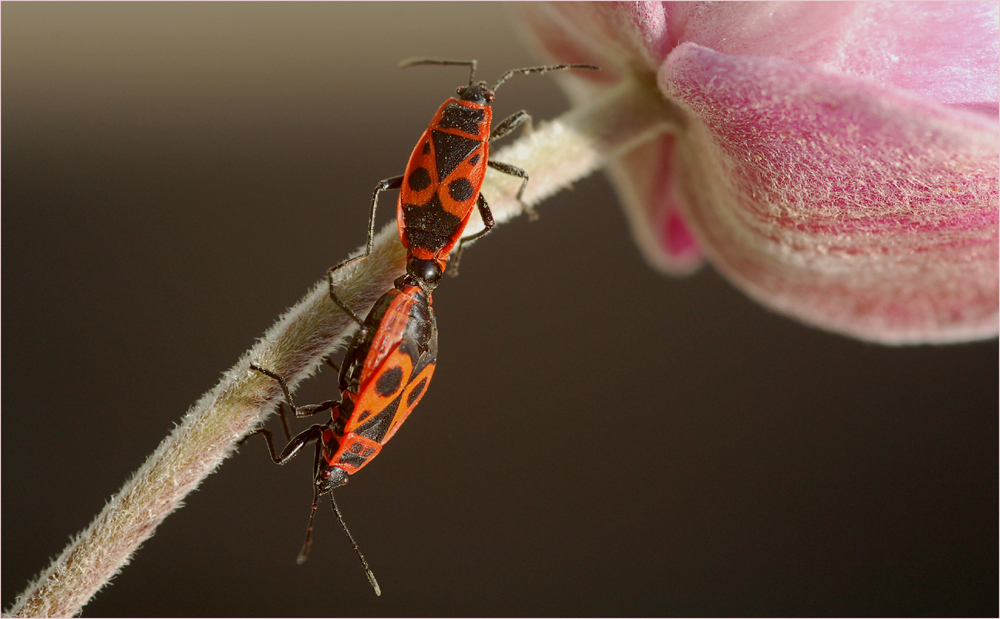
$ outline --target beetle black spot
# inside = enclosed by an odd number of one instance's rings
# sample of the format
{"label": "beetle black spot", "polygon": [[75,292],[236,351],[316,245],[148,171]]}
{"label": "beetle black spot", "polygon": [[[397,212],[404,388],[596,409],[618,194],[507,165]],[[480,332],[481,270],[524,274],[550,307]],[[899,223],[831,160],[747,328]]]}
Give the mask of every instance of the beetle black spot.
{"label": "beetle black spot", "polygon": [[366,460],[358,455],[348,452],[344,452],[341,456],[339,463],[356,468],[360,467],[364,464]]}
{"label": "beetle black spot", "polygon": [[361,443],[353,443],[350,448],[350,452],[357,454],[358,454],[362,453],[363,447]]}
{"label": "beetle black spot", "polygon": [[438,235],[417,229],[408,229],[406,233],[409,244],[413,247],[419,247],[434,252],[438,251],[446,245],[451,239],[447,236]]}
{"label": "beetle black spot", "polygon": [[447,177],[456,167],[482,145],[480,141],[434,130],[432,134],[435,151],[435,160],[439,182]]}
{"label": "beetle black spot", "polygon": [[430,186],[432,181],[429,171],[423,167],[418,167],[412,171],[408,178],[408,183],[411,189],[418,192],[423,190]]}
{"label": "beetle black spot", "polygon": [[419,399],[423,393],[427,385],[428,379],[424,378],[416,385],[407,397],[407,406],[412,407]]}
{"label": "beetle black spot", "polygon": [[459,178],[449,183],[448,189],[450,197],[453,199],[460,202],[470,199],[474,194],[474,189],[468,179],[464,178]]}
{"label": "beetle black spot", "polygon": [[368,418],[371,415],[372,411],[370,410],[364,410],[358,417],[358,422],[362,422]]}
{"label": "beetle black spot", "polygon": [[476,154],[471,158],[469,159],[468,164],[472,166],[474,166],[478,163],[480,159],[480,155]]}
{"label": "beetle black spot", "polygon": [[465,132],[476,136],[480,135],[480,124],[485,120],[484,109],[471,108],[453,103],[447,107],[442,115],[439,125],[442,128],[458,129]]}
{"label": "beetle black spot", "polygon": [[376,382],[375,388],[378,395],[382,397],[387,397],[395,393],[401,385],[403,375],[403,371],[401,367],[397,365],[381,373]]}
{"label": "beetle black spot", "polygon": [[428,154],[430,151],[430,142],[428,141],[424,143],[422,151],[422,154]]}
{"label": "beetle black spot", "polygon": [[407,233],[412,241],[414,233],[420,231],[448,238],[461,223],[461,219],[454,215],[444,210],[437,193],[434,193],[429,201],[423,205],[403,204],[404,220],[406,224]]}
{"label": "beetle black spot", "polygon": [[401,396],[392,400],[384,409],[380,411],[365,423],[355,429],[355,433],[377,442],[381,443],[389,429],[391,422],[394,418],[401,400]]}

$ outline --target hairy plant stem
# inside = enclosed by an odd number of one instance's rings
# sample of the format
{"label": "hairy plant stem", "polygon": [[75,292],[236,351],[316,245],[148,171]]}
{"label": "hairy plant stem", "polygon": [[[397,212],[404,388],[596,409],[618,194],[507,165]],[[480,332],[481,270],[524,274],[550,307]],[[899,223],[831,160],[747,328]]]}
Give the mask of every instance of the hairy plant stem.
{"label": "hairy plant stem", "polygon": [[[247,369],[251,361],[281,374],[292,387],[315,371],[323,357],[336,350],[356,325],[329,298],[325,277],[301,300],[278,319],[275,325],[225,373],[221,381],[189,410],[178,425],[97,516],[20,596],[7,616],[74,616],[128,561],[135,550],[199,483],[236,449],[237,442],[266,419],[282,395],[275,381]],[[532,205],[601,167],[608,160],[663,131],[671,121],[672,113],[651,84],[630,80],[589,105],[579,107],[494,154],[497,159],[525,169],[531,178],[523,199]],[[372,256],[338,272],[335,282],[339,296],[362,316],[403,271],[405,256],[394,222],[377,233]],[[514,196],[521,180],[490,171],[482,188],[498,224],[522,213]],[[477,215],[467,231],[474,232],[482,227]]]}

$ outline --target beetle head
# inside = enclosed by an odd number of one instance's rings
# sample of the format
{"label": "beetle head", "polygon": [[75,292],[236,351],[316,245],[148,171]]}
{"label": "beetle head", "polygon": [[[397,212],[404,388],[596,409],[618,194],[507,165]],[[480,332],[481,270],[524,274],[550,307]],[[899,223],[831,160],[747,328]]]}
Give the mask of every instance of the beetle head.
{"label": "beetle head", "polygon": [[457,89],[457,93],[461,101],[467,101],[481,105],[490,105],[494,100],[494,92],[488,88],[485,82],[479,82],[476,84],[461,87]]}
{"label": "beetle head", "polygon": [[411,258],[407,263],[407,272],[404,277],[410,280],[413,285],[417,285],[429,292],[433,290],[438,284],[442,276],[444,268],[443,264],[441,260]]}
{"label": "beetle head", "polygon": [[315,481],[317,493],[319,495],[327,494],[344,485],[349,481],[349,474],[343,469],[336,466],[327,466],[324,464],[320,469]]}

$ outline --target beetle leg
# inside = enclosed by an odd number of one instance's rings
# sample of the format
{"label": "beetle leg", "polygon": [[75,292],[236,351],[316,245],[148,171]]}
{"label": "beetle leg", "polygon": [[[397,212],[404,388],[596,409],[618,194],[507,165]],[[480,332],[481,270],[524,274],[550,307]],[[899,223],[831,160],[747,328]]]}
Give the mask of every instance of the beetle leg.
{"label": "beetle leg", "polygon": [[293,413],[296,418],[305,418],[327,410],[334,408],[339,402],[332,400],[328,400],[320,404],[307,405],[296,407],[293,403],[287,384],[283,378],[278,374],[269,370],[260,367],[254,364],[250,364],[250,369],[266,375],[276,380],[280,385],[285,397],[285,403],[292,409]]}
{"label": "beetle leg", "polygon": [[373,193],[368,229],[366,248],[363,254],[346,259],[329,269],[330,295],[333,301],[358,323],[363,324],[356,313],[345,305],[335,294],[332,281],[332,274],[349,265],[370,255],[373,249],[377,203],[379,196],[383,191],[391,189],[398,189],[403,185],[404,175],[381,180],[377,185]]}
{"label": "beetle leg", "polygon": [[487,163],[488,166],[503,173],[518,177],[522,179],[521,185],[515,197],[521,205],[524,212],[528,214],[530,220],[537,220],[538,215],[534,208],[530,207],[521,200],[529,178],[528,174],[521,168],[508,164],[496,161],[491,159]]}
{"label": "beetle leg", "polygon": [[526,124],[522,135],[530,135],[533,131],[531,115],[522,110],[499,122],[489,136],[490,143],[507,135],[513,131],[522,124]]}
{"label": "beetle leg", "polygon": [[333,281],[333,277],[334,271],[343,266],[347,263],[343,263],[335,267],[328,271],[328,289],[330,298],[350,317],[359,324],[361,331],[365,330],[364,322],[359,315],[342,300],[338,296],[335,291],[335,287]]}
{"label": "beetle leg", "polygon": [[495,224],[495,220],[483,195],[480,194],[477,201],[478,209],[484,225],[484,229],[477,233],[461,239],[452,257],[448,270],[448,274],[452,277],[456,277],[458,273],[459,260],[466,245],[480,238],[490,232]]}
{"label": "beetle leg", "polygon": [[262,435],[265,439],[271,459],[276,464],[283,465],[296,455],[303,447],[311,442],[319,440],[327,426],[325,425],[315,424],[289,441],[280,454],[277,455],[273,444],[272,435],[270,431],[262,427],[256,429],[241,440],[240,445],[244,442],[251,436],[258,434]]}

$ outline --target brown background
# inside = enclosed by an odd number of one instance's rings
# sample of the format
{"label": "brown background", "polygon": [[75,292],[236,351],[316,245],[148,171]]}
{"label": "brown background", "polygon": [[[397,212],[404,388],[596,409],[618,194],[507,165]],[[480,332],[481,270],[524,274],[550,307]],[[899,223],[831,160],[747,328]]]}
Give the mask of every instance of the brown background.
{"label": "brown background", "polygon": [[[119,577],[86,608],[86,616],[589,615],[997,615],[998,343],[893,349],[867,345],[798,325],[751,302],[709,269],[681,281],[654,274],[639,258],[608,182],[600,174],[540,206],[541,221],[515,220],[466,255],[461,278],[443,283],[435,296],[442,356],[433,386],[406,426],[379,458],[339,494],[341,506],[386,593],[375,599],[327,508],[320,512],[313,555],[304,567],[294,564],[310,501],[309,458],[276,468],[256,441],[228,461],[162,526]],[[462,69],[395,69],[398,60],[417,55],[480,59],[484,78],[539,60],[523,48],[502,5],[494,4],[2,4],[3,141],[3,607],[82,528],[216,378],[331,265],[363,243],[367,201],[377,180],[400,173],[413,143],[437,105],[466,79]],[[551,78],[531,75],[506,84],[495,108],[501,117],[523,107],[546,119],[566,107]],[[328,372],[305,385],[300,402],[330,398],[336,379]]]}

